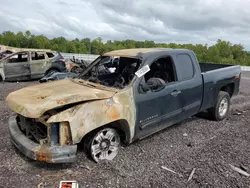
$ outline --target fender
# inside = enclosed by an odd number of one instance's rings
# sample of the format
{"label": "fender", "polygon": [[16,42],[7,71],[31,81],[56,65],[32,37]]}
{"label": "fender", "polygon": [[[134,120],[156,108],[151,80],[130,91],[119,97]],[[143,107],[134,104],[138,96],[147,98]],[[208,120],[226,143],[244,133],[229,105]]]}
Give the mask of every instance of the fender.
{"label": "fender", "polygon": [[[50,117],[46,122],[50,124],[53,123],[68,122],[70,126],[71,134],[73,143],[79,143],[84,136],[88,133],[100,127],[116,122],[126,122],[124,123],[118,123],[117,127],[119,124],[124,132],[125,130],[126,138],[129,138],[128,143],[131,143],[134,136],[135,124],[135,109],[133,101],[133,97],[129,93],[133,91],[126,91],[124,92],[118,93],[112,98],[107,99],[103,100],[92,101],[77,105],[68,109],[58,113]],[[129,128],[126,127],[128,124]]]}
{"label": "fender", "polygon": [[47,72],[52,69],[55,69],[61,72],[67,71],[66,70],[66,65],[65,65],[58,63],[52,63],[51,68],[50,66],[48,70],[45,71]]}

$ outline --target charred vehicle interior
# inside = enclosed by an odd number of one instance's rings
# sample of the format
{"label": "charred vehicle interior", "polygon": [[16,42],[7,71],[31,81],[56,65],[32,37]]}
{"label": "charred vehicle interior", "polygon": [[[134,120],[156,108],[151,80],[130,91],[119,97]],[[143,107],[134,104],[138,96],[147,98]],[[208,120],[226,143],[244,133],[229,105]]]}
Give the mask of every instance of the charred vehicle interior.
{"label": "charred vehicle interior", "polygon": [[95,61],[81,74],[77,77],[91,82],[98,83],[105,86],[112,87],[121,88],[121,89],[130,84],[133,78],[141,63],[140,59],[124,57],[106,56],[101,56]]}

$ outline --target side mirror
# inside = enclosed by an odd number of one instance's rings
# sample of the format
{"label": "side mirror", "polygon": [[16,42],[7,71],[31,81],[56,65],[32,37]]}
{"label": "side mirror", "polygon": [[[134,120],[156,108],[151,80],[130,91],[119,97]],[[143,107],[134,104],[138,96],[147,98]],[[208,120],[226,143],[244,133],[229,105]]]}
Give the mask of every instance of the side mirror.
{"label": "side mirror", "polygon": [[154,78],[150,78],[146,83],[141,85],[142,86],[142,90],[145,92],[149,90],[153,91],[154,92],[160,91],[160,90],[164,89],[165,85],[165,81],[163,79],[159,78],[158,78],[152,77]]}

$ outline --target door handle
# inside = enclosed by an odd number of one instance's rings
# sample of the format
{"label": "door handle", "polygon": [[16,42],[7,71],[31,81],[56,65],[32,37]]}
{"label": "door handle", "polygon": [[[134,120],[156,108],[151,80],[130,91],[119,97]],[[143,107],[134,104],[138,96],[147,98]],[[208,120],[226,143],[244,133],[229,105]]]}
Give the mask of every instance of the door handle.
{"label": "door handle", "polygon": [[174,90],[171,94],[171,95],[175,97],[179,95],[180,93],[181,95],[181,91]]}

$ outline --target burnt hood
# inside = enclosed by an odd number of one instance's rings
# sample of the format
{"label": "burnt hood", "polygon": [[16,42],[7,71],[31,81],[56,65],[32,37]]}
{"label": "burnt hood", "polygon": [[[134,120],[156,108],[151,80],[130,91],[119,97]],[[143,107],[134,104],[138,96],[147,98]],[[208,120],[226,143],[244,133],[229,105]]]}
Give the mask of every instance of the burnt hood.
{"label": "burnt hood", "polygon": [[42,116],[46,112],[49,110],[64,106],[65,105],[82,102],[95,100],[106,99],[111,97],[115,94],[115,90],[107,90],[101,89],[94,85],[88,86],[82,81],[78,80],[65,79],[63,80],[40,84],[33,86],[28,87],[15,91],[11,93],[7,96],[6,101],[8,105],[13,111],[26,117],[33,118],[38,118]]}

